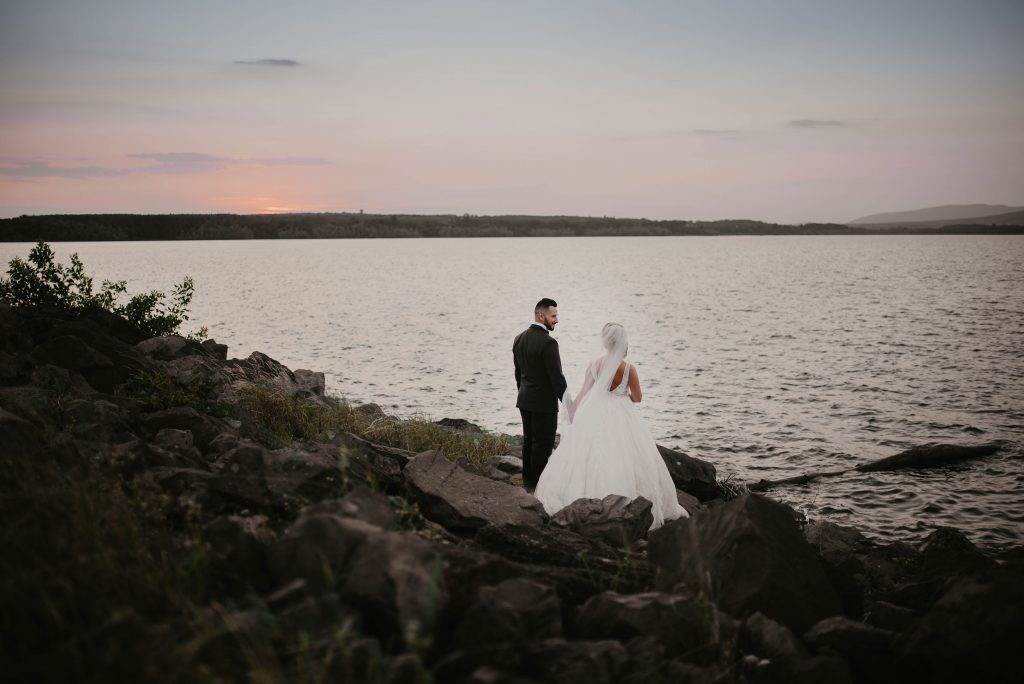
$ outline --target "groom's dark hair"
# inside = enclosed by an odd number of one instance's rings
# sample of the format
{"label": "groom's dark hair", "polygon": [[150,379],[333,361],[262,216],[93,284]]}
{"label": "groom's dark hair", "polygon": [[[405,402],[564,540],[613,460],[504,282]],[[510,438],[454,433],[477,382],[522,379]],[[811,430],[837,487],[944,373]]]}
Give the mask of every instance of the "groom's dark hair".
{"label": "groom's dark hair", "polygon": [[547,298],[543,298],[535,305],[535,314],[539,313],[543,311],[545,312],[549,309],[553,307],[557,307],[557,303],[553,299]]}

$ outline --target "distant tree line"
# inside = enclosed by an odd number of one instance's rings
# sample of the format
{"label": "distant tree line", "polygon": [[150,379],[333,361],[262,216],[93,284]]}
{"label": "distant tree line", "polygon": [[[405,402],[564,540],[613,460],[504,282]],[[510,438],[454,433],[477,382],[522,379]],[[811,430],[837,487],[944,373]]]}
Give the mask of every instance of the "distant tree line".
{"label": "distant tree line", "polygon": [[961,225],[938,228],[897,228],[874,229],[832,223],[780,224],[749,220],[702,221],[629,219],[602,217],[544,216],[415,215],[346,213],[310,213],[275,215],[195,214],[103,214],[23,216],[0,220],[0,242],[67,241],[180,240],[405,238],[462,237],[619,236],[803,235],[808,234],[843,235],[884,234],[1023,234],[1024,226]]}

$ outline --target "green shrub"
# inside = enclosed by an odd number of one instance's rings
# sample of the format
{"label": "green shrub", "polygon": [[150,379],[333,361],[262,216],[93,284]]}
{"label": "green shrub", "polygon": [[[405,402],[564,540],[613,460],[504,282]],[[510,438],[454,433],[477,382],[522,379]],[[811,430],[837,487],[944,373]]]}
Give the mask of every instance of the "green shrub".
{"label": "green shrub", "polygon": [[[55,255],[47,243],[41,241],[30,251],[27,262],[17,256],[9,262],[7,278],[0,278],[0,300],[16,306],[44,306],[76,313],[91,308],[104,309],[124,318],[151,336],[163,336],[177,334],[181,325],[189,318],[187,310],[195,291],[192,278],[187,277],[172,291],[170,299],[166,301],[164,292],[154,290],[134,295],[124,305],[118,301],[127,291],[126,281],[103,281],[99,292],[93,291],[93,279],[86,275],[83,265],[77,254],[71,254],[69,267],[55,262]],[[189,336],[197,339],[205,337],[207,330],[203,328]]]}

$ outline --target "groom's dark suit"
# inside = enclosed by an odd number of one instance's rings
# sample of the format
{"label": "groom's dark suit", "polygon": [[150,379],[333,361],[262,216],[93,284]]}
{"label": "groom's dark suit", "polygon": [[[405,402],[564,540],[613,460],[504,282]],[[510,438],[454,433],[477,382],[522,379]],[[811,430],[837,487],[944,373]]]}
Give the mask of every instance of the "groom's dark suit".
{"label": "groom's dark suit", "polygon": [[535,487],[553,449],[557,421],[558,401],[566,390],[567,384],[562,372],[558,344],[543,326],[536,323],[516,337],[513,346],[515,377],[518,389],[517,406],[522,414],[524,435],[523,453],[523,479],[526,486]]}

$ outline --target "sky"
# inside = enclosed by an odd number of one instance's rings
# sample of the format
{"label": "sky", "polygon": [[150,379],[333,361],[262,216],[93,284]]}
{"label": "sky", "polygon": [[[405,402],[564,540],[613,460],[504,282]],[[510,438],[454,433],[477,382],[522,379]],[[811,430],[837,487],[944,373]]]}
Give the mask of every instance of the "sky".
{"label": "sky", "polygon": [[578,215],[703,220],[746,218],[785,223],[846,222],[873,213],[951,204],[1024,204],[1024,3],[1020,0],[653,0],[507,0],[307,1],[218,0],[4,0],[0,5],[0,216],[58,213],[259,213],[361,211],[369,213]]}

